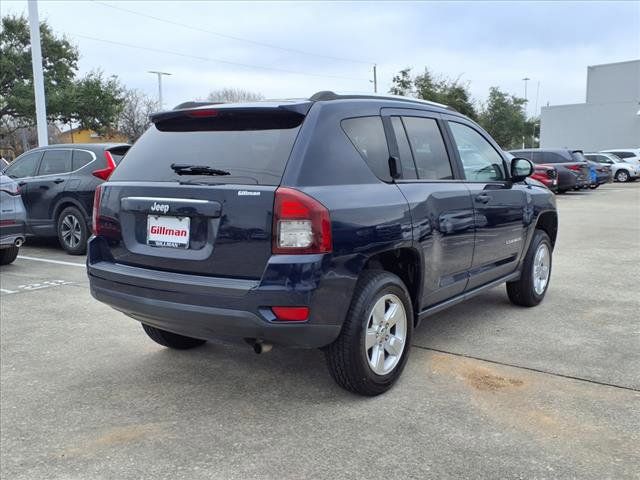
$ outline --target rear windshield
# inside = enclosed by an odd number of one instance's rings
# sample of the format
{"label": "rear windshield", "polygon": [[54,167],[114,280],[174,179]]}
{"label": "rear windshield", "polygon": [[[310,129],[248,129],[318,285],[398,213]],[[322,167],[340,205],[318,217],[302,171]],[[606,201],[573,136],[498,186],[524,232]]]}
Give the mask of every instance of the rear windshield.
{"label": "rear windshield", "polygon": [[[225,130],[202,128],[191,120],[181,126],[172,125],[170,130],[160,124],[161,131],[155,124],[131,147],[111,178],[114,181],[187,181],[213,183],[230,183],[272,185],[279,185],[300,126],[301,120],[294,126],[286,125],[284,129],[281,122],[274,122],[273,128],[265,128],[264,124],[242,125],[236,120],[233,125],[226,125]],[[175,163],[210,167],[226,171],[231,175],[219,176],[178,176],[170,166]]]}

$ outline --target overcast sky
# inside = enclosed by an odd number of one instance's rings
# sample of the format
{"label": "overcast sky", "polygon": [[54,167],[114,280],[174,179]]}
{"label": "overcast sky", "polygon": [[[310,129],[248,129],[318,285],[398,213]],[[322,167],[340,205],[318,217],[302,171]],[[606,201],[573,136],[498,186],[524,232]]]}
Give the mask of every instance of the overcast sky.
{"label": "overcast sky", "polygon": [[[475,98],[483,101],[492,85],[523,97],[525,77],[529,77],[529,112],[533,114],[538,80],[540,84],[539,105],[584,102],[587,66],[640,58],[640,2],[372,2],[293,2],[81,1],[39,1],[40,20],[47,20],[56,32],[63,33],[79,47],[81,74],[96,68],[118,76],[124,84],[157,96],[157,81],[147,70],[159,70],[173,73],[164,82],[165,106],[172,106],[186,100],[205,97],[210,90],[231,86],[259,92],[270,98],[307,96],[320,90],[369,92],[373,90],[371,64],[378,64],[378,92],[387,92],[394,74],[408,65],[417,73],[426,66],[434,72],[467,81]],[[27,13],[27,1],[1,0],[1,15]],[[122,43],[153,50],[135,49]]]}

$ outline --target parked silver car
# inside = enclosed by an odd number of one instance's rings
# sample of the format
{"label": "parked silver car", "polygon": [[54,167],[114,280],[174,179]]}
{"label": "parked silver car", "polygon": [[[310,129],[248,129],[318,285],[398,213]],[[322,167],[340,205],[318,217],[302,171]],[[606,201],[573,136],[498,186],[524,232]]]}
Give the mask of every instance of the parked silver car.
{"label": "parked silver car", "polygon": [[25,231],[26,213],[24,205],[22,201],[18,184],[6,175],[0,175],[0,265],[5,265],[14,261],[18,254],[19,248],[23,243],[25,239]]}
{"label": "parked silver car", "polygon": [[608,153],[588,153],[583,155],[588,159],[603,164],[609,165],[611,168],[612,175],[615,181],[621,182],[634,181],[640,176],[640,166],[620,158],[616,155]]}

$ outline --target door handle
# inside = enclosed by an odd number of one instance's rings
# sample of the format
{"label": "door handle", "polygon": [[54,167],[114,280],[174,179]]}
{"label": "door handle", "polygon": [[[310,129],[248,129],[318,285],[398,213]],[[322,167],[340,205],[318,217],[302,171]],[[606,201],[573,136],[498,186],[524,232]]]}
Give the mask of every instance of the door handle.
{"label": "door handle", "polygon": [[18,185],[21,187],[22,187],[28,184],[26,183],[28,182],[22,181],[17,183],[19,184]]}
{"label": "door handle", "polygon": [[491,200],[491,196],[485,193],[481,193],[483,194],[479,194],[475,197],[475,201],[481,203],[487,203]]}
{"label": "door handle", "polygon": [[63,181],[64,183],[64,179],[60,178],[56,178],[58,179],[53,180],[53,183],[58,184],[62,183]]}

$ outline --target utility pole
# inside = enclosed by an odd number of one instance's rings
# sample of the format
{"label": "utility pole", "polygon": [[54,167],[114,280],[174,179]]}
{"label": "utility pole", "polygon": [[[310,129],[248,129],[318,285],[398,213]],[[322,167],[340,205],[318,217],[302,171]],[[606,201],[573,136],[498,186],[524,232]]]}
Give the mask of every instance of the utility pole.
{"label": "utility pole", "polygon": [[159,110],[162,110],[163,106],[162,85],[162,76],[165,75],[169,76],[173,74],[165,72],[157,71],[148,71],[148,73],[156,74],[157,75],[158,83],[158,96]]}
{"label": "utility pole", "polygon": [[527,92],[527,84],[530,79],[529,77],[526,77],[522,79],[524,82],[524,97],[525,101],[524,108],[525,118],[527,115],[527,105],[528,101]]}
{"label": "utility pole", "polygon": [[374,93],[377,93],[377,66],[375,63],[373,66],[373,79]]}
{"label": "utility pole", "polygon": [[[540,82],[538,79],[537,83],[536,94],[535,106],[533,114],[534,121],[533,122],[532,144],[531,147],[535,149],[535,144],[536,122],[536,117],[538,114],[539,90],[540,92]],[[540,117],[538,117],[538,122],[540,121]]]}
{"label": "utility pole", "polygon": [[36,115],[38,146],[48,146],[48,131],[46,117],[46,110],[43,69],[38,11],[37,4],[37,0],[28,0],[28,11],[30,30],[30,36],[34,91]]}

